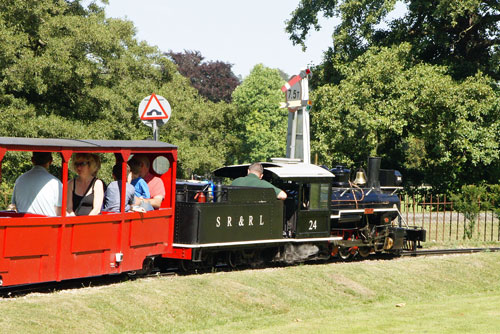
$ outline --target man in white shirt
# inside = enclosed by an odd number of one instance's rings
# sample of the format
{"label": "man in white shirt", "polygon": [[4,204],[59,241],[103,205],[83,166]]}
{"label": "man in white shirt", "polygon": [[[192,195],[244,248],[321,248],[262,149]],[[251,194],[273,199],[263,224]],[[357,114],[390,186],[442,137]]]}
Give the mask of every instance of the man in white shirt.
{"label": "man in white shirt", "polygon": [[8,208],[15,208],[17,212],[39,214],[49,216],[60,216],[62,203],[62,184],[59,179],[49,173],[48,169],[52,161],[52,154],[49,152],[33,152],[32,162],[34,166],[31,170],[23,174],[16,180],[11,201],[12,205]]}

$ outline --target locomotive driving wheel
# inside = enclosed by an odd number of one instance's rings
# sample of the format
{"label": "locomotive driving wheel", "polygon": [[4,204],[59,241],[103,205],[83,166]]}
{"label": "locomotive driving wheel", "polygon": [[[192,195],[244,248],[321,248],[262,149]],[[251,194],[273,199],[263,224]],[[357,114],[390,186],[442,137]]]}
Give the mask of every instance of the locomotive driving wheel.
{"label": "locomotive driving wheel", "polygon": [[371,252],[371,247],[359,247],[358,250],[358,254],[362,257],[364,258],[369,256]]}
{"label": "locomotive driving wheel", "polygon": [[240,261],[239,261],[238,257],[240,256],[235,252],[231,252],[231,251],[227,253],[226,262],[229,267],[233,269],[235,269]]}

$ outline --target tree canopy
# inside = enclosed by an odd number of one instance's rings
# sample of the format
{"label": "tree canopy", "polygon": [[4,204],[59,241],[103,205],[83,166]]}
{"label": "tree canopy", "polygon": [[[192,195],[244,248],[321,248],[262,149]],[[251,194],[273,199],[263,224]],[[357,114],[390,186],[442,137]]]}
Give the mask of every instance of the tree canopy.
{"label": "tree canopy", "polygon": [[192,86],[198,90],[199,94],[214,102],[231,102],[231,95],[234,90],[239,85],[239,80],[234,74],[231,69],[232,65],[221,61],[213,61],[203,62],[204,58],[199,51],[189,51],[185,50],[182,54],[171,51],[167,54],[177,66],[180,73],[184,76],[190,79]]}
{"label": "tree canopy", "polygon": [[286,147],[287,117],[288,111],[279,108],[279,103],[284,100],[284,96],[280,89],[284,82],[280,75],[279,70],[267,68],[260,63],[253,68],[248,77],[236,89],[233,94],[233,102],[237,111],[239,121],[237,131],[239,138],[242,138],[242,143],[236,159],[240,162],[246,162],[267,161],[273,157],[285,157]]}
{"label": "tree canopy", "polygon": [[305,40],[310,29],[320,29],[318,18],[321,14],[328,18],[341,18],[333,33],[332,46],[325,53],[324,62],[315,67],[313,80],[312,145],[324,163],[336,162],[358,165],[371,155],[382,156],[387,168],[397,168],[402,170],[411,185],[431,184],[435,191],[454,191],[464,184],[486,182],[497,183],[499,178],[500,94],[498,83],[500,76],[500,1],[405,0],[399,2],[405,4],[407,9],[402,17],[388,20],[389,15],[395,7],[397,0],[324,0],[312,1],[302,0],[286,25],[292,42],[305,46]]}
{"label": "tree canopy", "polygon": [[396,168],[402,170],[417,185],[423,182],[435,186],[436,191],[457,188],[464,182],[497,181],[500,174],[491,167],[499,159],[500,123],[499,99],[488,78],[479,74],[461,82],[454,81],[444,67],[428,64],[412,65],[409,44],[390,48],[372,49],[340,69],[346,78],[337,85],[325,85],[317,89],[313,95],[315,112],[311,114],[313,149],[320,154],[321,160],[326,163],[358,164],[365,161],[368,156],[382,156],[387,168]]}
{"label": "tree canopy", "polygon": [[[459,79],[473,75],[479,70],[496,79],[500,79],[500,57],[499,53],[500,37],[500,2],[496,0],[466,0],[462,1],[448,0],[404,0],[407,10],[403,17],[387,20],[388,16],[395,7],[396,0],[322,0],[314,1],[302,0],[285,27],[293,42],[304,46],[310,28],[321,29],[317,16],[321,14],[328,18],[338,17],[341,21],[333,33],[332,47],[329,53],[337,55],[345,60],[353,60],[371,46],[389,46],[407,41],[412,47],[412,54],[418,59],[428,63],[448,66],[453,77]],[[381,23],[387,22],[387,26]]]}
{"label": "tree canopy", "polygon": [[29,2],[22,0],[0,2],[0,49],[0,107],[2,114],[0,121],[0,135],[9,136],[110,139],[144,139],[151,136],[150,130],[139,121],[137,114],[137,108],[141,100],[152,93],[164,96],[170,102],[173,111],[170,121],[160,132],[160,139],[178,145],[181,176],[189,170],[195,173],[203,173],[224,163],[234,137],[226,132],[232,127],[232,107],[225,103],[215,104],[200,97],[188,80],[179,74],[176,67],[160,50],[136,39],[134,25],[128,21],[106,17],[103,8],[94,3],[85,8],[80,1],[44,0]]}
{"label": "tree canopy", "polygon": [[[497,182],[500,177],[500,104],[499,1],[404,0],[408,10],[403,16],[380,26],[395,6],[396,0],[303,0],[287,24],[291,39],[303,46],[309,29],[318,27],[318,15],[342,18],[333,35],[333,45],[325,54],[325,61],[314,69],[311,119],[312,151],[318,153],[321,164],[340,163],[357,165],[371,155],[382,155],[384,167],[401,169],[413,184],[429,183],[441,190],[457,189],[464,183]],[[231,65],[220,61],[205,62],[199,51],[164,52],[136,39],[134,24],[126,20],[107,18],[103,9],[95,1],[84,7],[81,0],[9,0],[0,3],[0,108],[0,136],[117,139],[144,139],[151,136],[150,129],[141,123],[137,115],[137,108],[141,100],[153,92],[166,98],[172,107],[172,117],[160,132],[160,139],[179,146],[179,177],[205,173],[224,164],[261,161],[285,155],[288,112],[277,107],[284,97],[280,89],[284,82],[283,73],[260,64],[240,83],[231,71]],[[13,169],[27,167],[26,159],[11,155],[2,162]],[[8,182],[14,181],[9,174],[3,174]]]}

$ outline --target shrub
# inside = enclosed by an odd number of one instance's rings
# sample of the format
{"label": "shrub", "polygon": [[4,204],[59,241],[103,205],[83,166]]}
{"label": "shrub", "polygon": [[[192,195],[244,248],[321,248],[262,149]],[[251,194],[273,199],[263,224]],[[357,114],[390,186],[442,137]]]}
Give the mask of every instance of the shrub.
{"label": "shrub", "polygon": [[459,212],[463,214],[466,220],[463,239],[467,238],[470,239],[472,238],[478,216],[481,209],[488,209],[490,200],[486,186],[482,185],[465,185],[461,187],[461,192],[458,194],[452,194],[451,198],[454,204],[454,208]]}

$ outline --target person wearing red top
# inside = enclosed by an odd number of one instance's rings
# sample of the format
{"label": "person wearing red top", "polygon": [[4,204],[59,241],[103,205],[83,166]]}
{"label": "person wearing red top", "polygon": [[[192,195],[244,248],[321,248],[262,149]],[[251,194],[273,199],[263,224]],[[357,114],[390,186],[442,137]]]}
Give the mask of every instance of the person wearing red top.
{"label": "person wearing red top", "polygon": [[152,196],[148,199],[144,199],[144,202],[148,202],[156,209],[160,208],[162,202],[165,197],[165,190],[163,182],[159,177],[153,175],[149,172],[150,166],[150,162],[148,156],[136,154],[132,159],[137,161],[140,166],[139,176],[143,178],[146,182],[149,188],[150,196]]}

